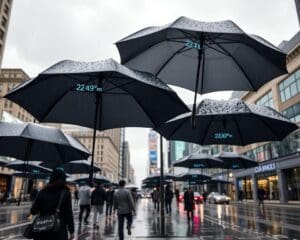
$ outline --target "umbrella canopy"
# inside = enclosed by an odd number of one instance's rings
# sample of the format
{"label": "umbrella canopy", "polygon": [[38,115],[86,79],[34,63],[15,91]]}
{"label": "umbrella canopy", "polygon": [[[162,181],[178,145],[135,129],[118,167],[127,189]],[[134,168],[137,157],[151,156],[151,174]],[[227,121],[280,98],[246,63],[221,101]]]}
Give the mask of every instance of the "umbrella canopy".
{"label": "umbrella canopy", "polygon": [[290,121],[282,115],[273,109],[267,107],[248,104],[239,99],[221,100],[222,101],[205,99],[197,107],[196,119],[197,119],[195,127],[194,129],[191,125],[191,113],[184,114],[177,117],[160,126],[156,130],[166,138],[169,140],[178,140],[196,143],[202,145],[217,144],[240,145],[245,145],[257,142],[272,141],[277,141],[281,140],[291,132],[298,128],[296,124]]}
{"label": "umbrella canopy", "polygon": [[[63,165],[58,165],[52,162],[44,162],[40,164],[41,166],[53,169],[57,167],[63,168],[66,173],[73,174],[83,174],[87,173],[87,174],[91,172],[91,162],[86,160],[76,160],[78,161],[74,161],[62,164]],[[94,168],[93,172],[99,172],[100,170],[101,169],[95,166],[92,168]]]}
{"label": "umbrella canopy", "polygon": [[224,164],[223,168],[226,169],[242,169],[254,167],[258,166],[258,163],[255,161],[244,155],[236,153],[237,152],[222,152],[216,155],[214,155],[218,158],[223,160]]}
{"label": "umbrella canopy", "polygon": [[36,172],[26,172],[28,173],[22,172],[15,172],[13,175],[17,177],[23,178],[36,179],[46,179],[50,178],[50,173],[46,174],[48,173]]}
{"label": "umbrella canopy", "polygon": [[185,88],[201,93],[205,93],[224,90],[241,90],[256,91],[267,82],[279,75],[287,73],[286,66],[286,54],[276,47],[262,38],[255,35],[251,35],[246,33],[232,21],[208,22],[204,22],[198,21],[184,17],[180,17],[172,23],[157,27],[147,27],[120,40],[116,44],[121,56],[121,63],[134,69],[151,73],[158,77],[167,83]]}
{"label": "umbrella canopy", "polygon": [[0,158],[0,166],[3,166],[7,164],[8,163],[10,162],[6,160]]}
{"label": "umbrella canopy", "polygon": [[88,150],[77,140],[58,129],[50,127],[42,126],[38,124],[30,123],[12,123],[0,122],[0,155],[13,157],[21,160],[32,161],[55,162],[62,163],[74,160],[88,158],[90,154]]}
{"label": "umbrella canopy", "polygon": [[[160,180],[160,174],[154,174],[152,175],[151,175],[144,179],[144,182],[159,182]],[[176,176],[172,174],[166,173],[164,175],[164,180],[172,180],[176,178]]]}
{"label": "umbrella canopy", "polygon": [[211,178],[211,176],[203,173],[199,174],[201,173],[182,173],[184,174],[177,175],[175,181],[179,181],[196,182],[200,182],[206,180],[210,180]]}
{"label": "umbrella canopy", "polygon": [[33,115],[39,122],[50,122],[74,124],[96,129],[101,130],[124,127],[146,127],[153,128],[174,117],[189,110],[173,90],[157,78],[150,74],[133,71],[119,64],[111,58],[103,61],[91,62],[61,61],[41,73],[35,78],[27,82],[8,93],[5,97],[21,106]]}
{"label": "umbrella canopy", "polygon": [[[104,176],[99,174],[95,174],[92,180],[95,183],[103,184],[108,183],[110,183],[110,180]],[[89,180],[89,176],[85,176],[78,178],[74,180],[76,183],[80,184],[84,183],[88,183],[90,179]]]}
{"label": "umbrella canopy", "polygon": [[24,165],[24,161],[18,160],[14,160],[16,161],[9,162],[9,163],[4,166],[11,169],[12,169],[16,171],[25,172],[24,166],[26,167],[26,170],[28,173],[37,174],[39,173],[48,174],[52,172],[52,170],[39,165],[41,163],[32,161],[26,162],[25,165]]}
{"label": "umbrella canopy", "polygon": [[217,158],[206,154],[193,153],[189,155],[184,157],[177,161],[172,165],[175,167],[183,167],[192,169],[193,168],[222,168],[223,166],[223,161]]}

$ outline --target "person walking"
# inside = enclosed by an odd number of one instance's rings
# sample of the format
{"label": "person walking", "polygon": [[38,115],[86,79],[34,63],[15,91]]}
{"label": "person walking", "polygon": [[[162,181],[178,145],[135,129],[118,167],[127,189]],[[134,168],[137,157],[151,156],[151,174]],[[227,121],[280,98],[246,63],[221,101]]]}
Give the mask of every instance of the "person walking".
{"label": "person walking", "polygon": [[171,213],[172,207],[171,208],[173,196],[174,195],[172,189],[171,191],[170,185],[167,185],[165,191],[165,198],[166,214],[167,214]]}
{"label": "person walking", "polygon": [[103,207],[106,197],[106,193],[102,185],[103,184],[97,184],[95,190],[92,192],[91,197],[91,203],[93,211],[94,217],[94,222],[93,227],[95,228],[99,228],[99,227],[97,223],[98,221],[97,222],[98,213],[100,217],[103,212]]}
{"label": "person walking", "polygon": [[118,229],[119,239],[122,240],[124,239],[124,223],[125,217],[127,220],[127,227],[128,235],[131,235],[132,215],[132,213],[135,213],[135,205],[130,190],[126,189],[125,188],[126,181],[124,180],[120,180],[119,182],[119,186],[118,190],[114,193],[114,198],[113,196],[114,202],[114,206],[116,210],[117,208],[118,220]]}
{"label": "person walking", "polygon": [[[34,215],[38,214],[41,216],[50,214],[54,213],[54,212],[58,205],[59,200],[62,196],[61,208],[60,206],[59,217],[61,225],[58,231],[48,232],[35,233],[34,240],[63,240],[74,239],[74,223],[72,207],[71,198],[71,193],[68,188],[66,184],[66,175],[63,169],[56,169],[52,172],[49,183],[41,190],[35,199],[32,205],[31,210],[31,214]],[[70,236],[68,239],[68,232],[69,231]]]}
{"label": "person walking", "polygon": [[158,189],[156,189],[153,191],[153,195],[154,209],[157,209],[155,210],[159,211],[160,195],[160,193]]}
{"label": "person walking", "polygon": [[187,217],[188,221],[189,222],[191,218],[193,222],[193,218],[194,202],[194,193],[191,188],[190,186],[186,192],[185,190],[184,197],[184,208],[187,213]]}
{"label": "person walking", "polygon": [[180,194],[178,189],[175,189],[175,193],[177,204],[179,203],[179,196]]}
{"label": "person walking", "polygon": [[112,215],[113,205],[113,200],[114,192],[115,192],[112,186],[110,186],[109,189],[106,194],[106,217],[110,216],[109,217]]}
{"label": "person walking", "polygon": [[244,194],[242,190],[240,188],[239,192],[238,199],[240,202],[243,202]]}
{"label": "person walking", "polygon": [[258,188],[257,194],[258,200],[258,204],[259,208],[261,204],[264,210],[264,204],[265,194],[265,190],[262,188]]}
{"label": "person walking", "polygon": [[79,187],[75,186],[74,195],[74,204],[77,205],[78,205],[79,199],[78,192],[79,194],[78,188]]}
{"label": "person walking", "polygon": [[84,223],[86,224],[90,223],[88,222],[88,218],[91,210],[90,199],[91,201],[91,191],[90,187],[86,184],[85,184],[79,188],[79,192],[78,193],[80,210],[79,217],[79,224],[81,227],[83,213],[86,212],[85,214]]}

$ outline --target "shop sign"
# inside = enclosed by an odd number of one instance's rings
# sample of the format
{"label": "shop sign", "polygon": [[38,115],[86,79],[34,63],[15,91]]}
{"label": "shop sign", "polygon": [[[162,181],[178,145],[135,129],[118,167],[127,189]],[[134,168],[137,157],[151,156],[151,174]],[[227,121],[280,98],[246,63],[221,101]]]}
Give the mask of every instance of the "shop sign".
{"label": "shop sign", "polygon": [[255,167],[254,172],[257,173],[269,171],[275,170],[276,169],[276,165],[275,163],[271,163],[269,164],[261,165],[257,167]]}

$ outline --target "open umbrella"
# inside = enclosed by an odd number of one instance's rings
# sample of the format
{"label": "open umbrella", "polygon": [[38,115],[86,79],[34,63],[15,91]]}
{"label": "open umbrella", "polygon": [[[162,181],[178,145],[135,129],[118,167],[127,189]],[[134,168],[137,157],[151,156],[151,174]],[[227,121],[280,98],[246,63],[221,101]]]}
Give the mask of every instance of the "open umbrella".
{"label": "open umbrella", "polygon": [[199,173],[182,173],[184,174],[177,175],[175,179],[175,181],[179,181],[194,182],[200,182],[206,180],[210,180],[211,178],[211,176],[207,174]]}
{"label": "open umbrella", "polygon": [[222,168],[223,166],[223,161],[222,161],[217,158],[210,155],[198,153],[193,153],[180,159],[173,164],[174,167],[183,167],[191,169],[196,168],[202,168],[200,169],[207,168]]}
{"label": "open umbrella", "polygon": [[167,122],[155,130],[169,140],[178,140],[196,143],[202,145],[217,144],[240,145],[246,145],[251,143],[269,141],[280,141],[290,133],[298,128],[298,126],[273,109],[263,106],[259,106],[252,104],[248,104],[239,99],[223,100],[222,101],[205,99],[198,105],[196,117],[198,120],[194,129],[190,123],[191,113],[184,114],[173,119]]}
{"label": "open umbrella", "polygon": [[[93,178],[93,182],[95,183],[104,184],[112,182],[109,179],[102,175],[98,174],[94,174]],[[89,183],[90,181],[90,180],[89,176],[82,176],[84,177],[80,177],[74,180],[75,182],[79,184],[84,183]]]}
{"label": "open umbrella", "polygon": [[[94,138],[92,152],[92,167],[94,163],[95,142],[96,130],[100,130],[124,127],[147,127],[152,128],[161,124],[167,120],[189,110],[175,93],[164,83],[150,74],[131,70],[119,64],[112,59],[95,62],[89,62],[63,61],[56,64],[46,70],[33,79],[27,82],[8,93],[5,97],[23,107],[41,122],[53,122],[74,124],[92,128],[94,129]],[[92,171],[89,176],[92,177]]]}
{"label": "open umbrella", "polygon": [[[153,181],[159,182],[160,180],[160,174],[153,174],[144,179],[144,181],[151,181],[155,182]],[[164,180],[172,180],[176,178],[176,176],[172,174],[166,173],[164,173],[163,178],[164,176]]]}
{"label": "open umbrella", "polygon": [[[26,169],[28,173],[42,173],[47,174],[52,172],[52,170],[44,167],[42,166],[40,166],[40,162],[33,161],[29,161],[27,162],[26,163]],[[24,161],[18,160],[14,160],[16,161],[12,161],[5,165],[6,168],[14,169],[13,170],[22,172],[24,169]]]}
{"label": "open umbrella", "polygon": [[75,160],[88,158],[90,155],[89,151],[77,140],[71,136],[64,133],[60,130],[52,127],[48,127],[33,123],[14,123],[0,122],[0,155],[12,157],[25,161],[33,161],[52,162],[63,163]]}
{"label": "open umbrella", "polygon": [[258,163],[255,161],[244,155],[234,152],[222,152],[214,156],[216,157],[223,160],[224,164],[223,168],[226,169],[244,169],[258,166]]}
{"label": "open umbrella", "polygon": [[[86,160],[77,160],[75,161],[74,161],[58,165],[54,163],[48,162],[43,162],[40,164],[41,166],[53,169],[57,167],[63,168],[66,173],[73,174],[87,174],[91,172],[91,162]],[[100,168],[99,168],[95,166],[92,168],[94,168],[93,172],[95,172],[95,173],[100,171]]]}
{"label": "open umbrella", "polygon": [[241,90],[256,91],[267,82],[277,76],[287,73],[286,66],[286,54],[276,47],[262,38],[255,35],[246,34],[238,25],[231,21],[209,22],[204,22],[198,21],[184,17],[180,17],[172,23],[158,27],[147,27],[120,40],[116,44],[121,56],[121,63],[134,69],[151,73],[158,77],[167,83],[183,87],[195,91],[194,108],[196,103],[196,93],[205,93],[224,90]]}
{"label": "open umbrella", "polygon": [[[62,163],[74,160],[88,158],[90,154],[86,148],[78,141],[74,138],[64,133],[60,130],[55,128],[42,126],[38,124],[30,123],[12,123],[0,122],[0,155],[13,157],[24,161],[23,168],[23,172],[27,172],[28,161],[52,161]],[[22,190],[24,185],[24,180],[22,183]],[[20,197],[18,204],[20,204]]]}
{"label": "open umbrella", "polygon": [[45,179],[50,178],[50,173],[46,174],[48,173],[36,172],[16,172],[12,174],[14,175],[14,176],[22,178],[39,179]]}

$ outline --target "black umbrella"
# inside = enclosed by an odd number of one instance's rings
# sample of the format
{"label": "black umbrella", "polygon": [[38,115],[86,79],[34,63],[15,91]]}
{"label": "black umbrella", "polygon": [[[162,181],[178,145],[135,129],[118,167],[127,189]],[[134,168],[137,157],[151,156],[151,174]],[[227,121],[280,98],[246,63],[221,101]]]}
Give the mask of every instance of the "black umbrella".
{"label": "black umbrella", "polygon": [[281,140],[291,132],[298,128],[296,124],[290,121],[282,115],[273,109],[267,107],[248,104],[239,99],[223,100],[221,101],[205,99],[198,105],[196,117],[198,119],[195,128],[192,127],[190,123],[192,113],[184,114],[173,119],[162,125],[155,130],[169,140],[178,140],[191,142],[202,145],[217,144],[240,145],[246,145],[251,143],[269,141],[277,141]]}
{"label": "black umbrella", "polygon": [[160,78],[167,83],[183,87],[195,91],[193,112],[195,112],[197,92],[201,94],[211,92],[225,90],[241,90],[256,91],[267,82],[277,76],[287,73],[286,66],[286,54],[276,47],[262,38],[255,35],[251,35],[247,34],[232,21],[208,22],[202,22],[184,17],[180,17],[170,24],[158,27],[151,27],[145,28],[124,38],[116,43],[121,57],[121,62],[127,66],[137,70],[149,72]]}
{"label": "black umbrella", "polygon": [[60,130],[55,128],[43,126],[38,124],[30,123],[12,123],[0,122],[0,155],[12,157],[25,161],[35,161],[52,162],[50,161],[61,163],[68,162],[73,160],[89,158],[90,154],[89,151],[76,139],[64,133]]}
{"label": "black umbrella", "polygon": [[175,181],[179,181],[196,182],[201,182],[205,180],[210,180],[211,178],[211,176],[207,174],[201,173],[202,174],[198,173],[182,173],[184,174],[177,175]]}
{"label": "black umbrella", "polygon": [[222,152],[214,156],[216,157],[223,160],[224,164],[223,168],[226,169],[242,169],[254,167],[258,166],[258,163],[255,161],[244,155],[234,152]]}
{"label": "black umbrella", "polygon": [[[39,173],[48,174],[52,172],[52,170],[44,167],[42,166],[40,166],[40,162],[30,161],[28,162],[26,162],[26,171],[29,173]],[[12,169],[16,171],[20,171],[20,172],[24,171],[24,161],[18,160],[14,160],[16,161],[12,161],[5,165],[6,168],[8,168]]]}
{"label": "black umbrella", "polygon": [[10,162],[6,160],[0,158],[0,166],[3,166],[7,164],[8,163]]}
{"label": "black umbrella", "polygon": [[[99,174],[95,174],[93,177],[93,182],[95,183],[104,184],[112,182],[107,178],[104,176]],[[82,176],[84,177],[80,177],[74,180],[75,182],[80,184],[85,183],[89,183],[90,181],[90,177],[88,176]]]}
{"label": "black umbrella", "polygon": [[[78,159],[88,158],[90,154],[86,148],[78,141],[74,138],[64,133],[60,130],[55,128],[42,126],[34,123],[12,123],[0,122],[0,155],[2,155],[17,158],[24,161],[23,168],[23,172],[27,173],[28,161],[52,161],[62,163]],[[20,196],[18,204],[20,204],[21,196]],[[22,190],[24,185],[22,181]]]}
{"label": "black umbrella", "polygon": [[[160,174],[153,174],[144,179],[145,182],[159,182],[160,180]],[[176,176],[172,174],[166,173],[164,173],[163,178],[164,176],[164,180],[172,180],[176,178]]]}
{"label": "black umbrella", "polygon": [[[40,164],[40,165],[44,167],[53,169],[58,167],[63,168],[66,173],[73,174],[83,174],[87,173],[87,174],[91,172],[91,162],[86,160],[78,160],[74,161],[62,164],[63,165],[58,165],[54,163],[50,162],[44,162]],[[95,172],[95,173],[100,171],[100,168],[99,168],[95,166],[92,168],[94,168],[93,172]]]}
{"label": "black umbrella", "polygon": [[177,161],[172,165],[175,167],[183,167],[192,169],[193,168],[222,168],[223,166],[223,161],[222,161],[217,158],[210,155],[198,153],[193,153],[189,155],[184,157]]}
{"label": "black umbrella", "polygon": [[50,178],[50,173],[48,174],[40,172],[17,172],[13,173],[14,176],[22,178],[39,179],[46,179]]}
{"label": "black umbrella", "polygon": [[84,62],[66,61],[59,62],[43,72],[33,79],[16,88],[5,97],[23,107],[41,122],[60,122],[80,125],[94,129],[94,138],[92,154],[92,167],[94,162],[94,151],[96,130],[100,130],[124,127],[147,127],[152,128],[161,124],[167,120],[189,110],[178,97],[176,93],[165,84],[157,78],[150,74],[131,70],[110,59],[102,61],[85,63]]}

